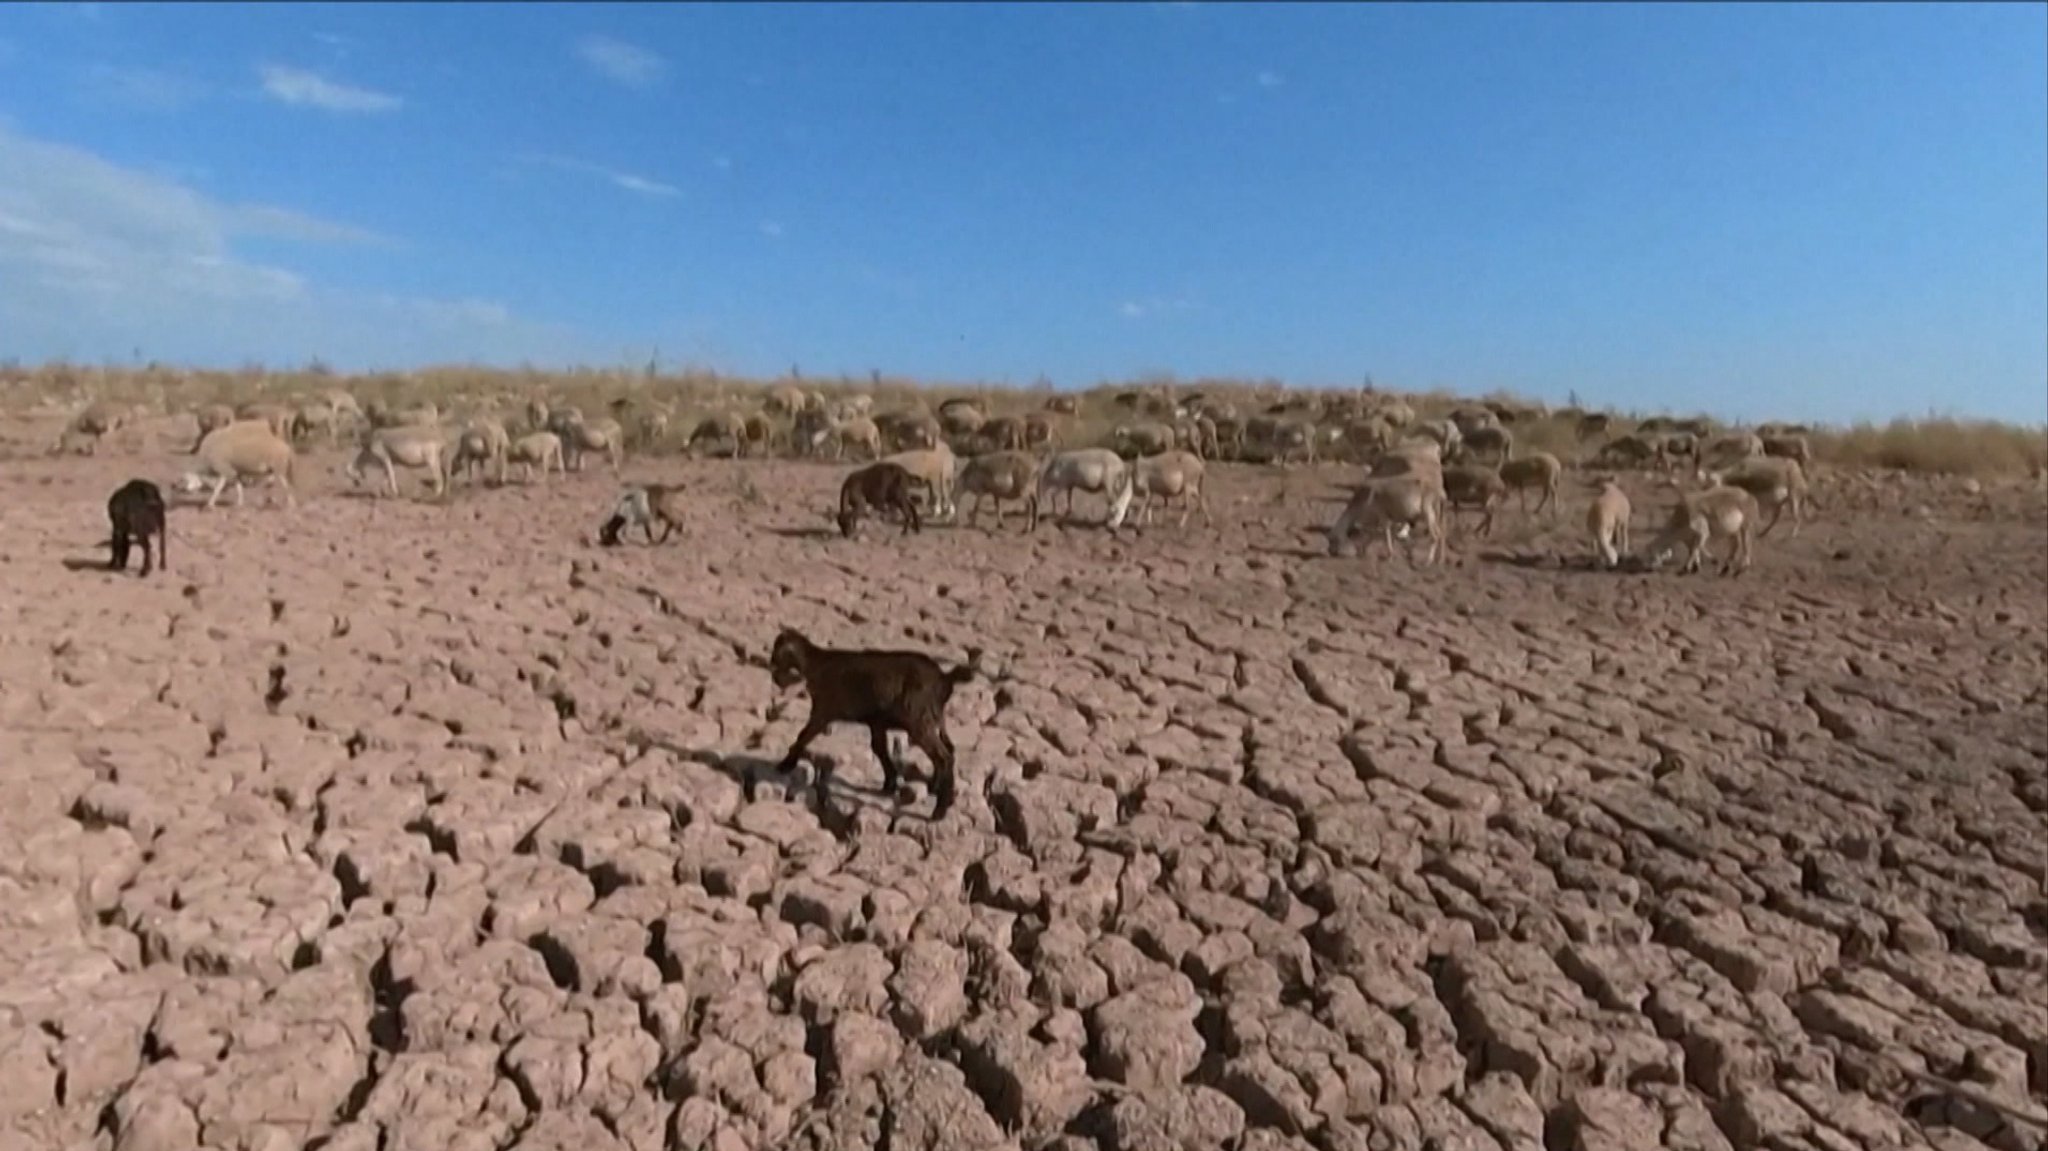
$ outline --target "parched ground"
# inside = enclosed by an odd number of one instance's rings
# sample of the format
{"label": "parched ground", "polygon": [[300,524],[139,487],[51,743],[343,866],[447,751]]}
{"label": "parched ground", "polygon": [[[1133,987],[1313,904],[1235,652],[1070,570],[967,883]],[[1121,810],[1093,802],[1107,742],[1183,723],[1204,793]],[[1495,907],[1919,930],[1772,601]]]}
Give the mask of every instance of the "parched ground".
{"label": "parched ground", "polygon": [[[1796,542],[1773,533],[1746,579],[1595,573],[1550,557],[1580,551],[1581,492],[1549,529],[1507,512],[1493,542],[1461,541],[1448,568],[1315,554],[1337,472],[1224,470],[1213,479],[1216,524],[1109,537],[1090,529],[827,536],[838,468],[780,463],[631,464],[627,474],[692,481],[702,512],[667,548],[590,546],[614,488],[609,476],[457,494],[447,505],[344,497],[331,455],[310,466],[300,511],[174,508],[169,575],[145,580],[64,566],[103,558],[104,498],[127,475],[172,470],[155,454],[0,465],[0,1149],[662,1148],[1463,1151],[2039,1147],[2048,1134],[2011,1117],[2048,1095],[2048,518],[2031,490],[1979,504],[1926,484],[1845,489]],[[736,779],[780,756],[808,705],[773,689],[762,663],[780,624],[838,645],[986,648],[991,675],[955,696],[962,803],[936,827],[921,785],[896,815],[858,729],[827,736],[852,815],[836,835],[771,780],[748,806]],[[1648,542],[1654,495],[1639,489],[1636,545]]]}

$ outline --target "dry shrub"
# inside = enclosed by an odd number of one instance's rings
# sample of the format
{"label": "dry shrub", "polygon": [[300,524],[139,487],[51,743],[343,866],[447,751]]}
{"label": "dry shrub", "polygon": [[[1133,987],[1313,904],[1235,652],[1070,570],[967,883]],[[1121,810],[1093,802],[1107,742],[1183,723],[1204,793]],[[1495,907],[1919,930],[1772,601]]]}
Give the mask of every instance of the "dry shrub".
{"label": "dry shrub", "polygon": [[1818,459],[1837,465],[1893,469],[1923,473],[1988,476],[2029,474],[2048,466],[2048,429],[2013,425],[1991,421],[1930,418],[1918,420],[1898,419],[1881,426],[1864,422],[1841,431],[1820,430],[1810,439]]}

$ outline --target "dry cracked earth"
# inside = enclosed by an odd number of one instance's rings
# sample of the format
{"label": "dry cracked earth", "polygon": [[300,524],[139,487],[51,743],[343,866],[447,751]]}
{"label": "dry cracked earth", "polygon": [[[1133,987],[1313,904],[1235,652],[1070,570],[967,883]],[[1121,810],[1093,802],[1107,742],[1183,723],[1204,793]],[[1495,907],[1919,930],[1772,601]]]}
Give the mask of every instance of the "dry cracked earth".
{"label": "dry cracked earth", "polygon": [[[1458,1151],[2040,1148],[2048,1069],[2048,595],[2048,521],[2036,492],[1968,504],[1908,485],[1840,495],[1797,540],[1769,537],[1749,578],[1604,573],[1578,567],[1581,492],[1549,526],[1506,512],[1493,541],[1458,540],[1449,568],[1316,554],[1335,471],[1222,469],[1212,480],[1216,523],[1109,537],[1087,528],[826,536],[838,468],[781,463],[629,464],[628,475],[685,477],[699,500],[688,534],[664,548],[591,546],[614,489],[609,476],[458,493],[445,504],[348,498],[331,457],[316,461],[299,510],[173,508],[169,575],[144,580],[64,565],[102,560],[106,495],[129,474],[169,473],[161,457],[105,456],[0,467],[0,1147],[12,1150],[659,1148]],[[839,728],[816,746],[840,766],[843,826],[826,826],[771,776],[750,806],[737,781],[780,757],[808,705],[771,687],[763,656],[784,623],[834,645],[988,649],[988,674],[954,697],[963,798],[939,826],[920,785],[892,804],[859,729]],[[1657,498],[1638,492],[1638,547]]]}

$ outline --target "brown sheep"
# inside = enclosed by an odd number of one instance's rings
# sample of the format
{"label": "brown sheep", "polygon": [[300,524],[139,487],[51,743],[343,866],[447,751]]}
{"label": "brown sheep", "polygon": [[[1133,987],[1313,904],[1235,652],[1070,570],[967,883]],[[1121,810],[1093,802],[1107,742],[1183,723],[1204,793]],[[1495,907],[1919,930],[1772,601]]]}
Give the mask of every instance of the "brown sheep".
{"label": "brown sheep", "polygon": [[921,531],[921,520],[913,490],[924,484],[907,469],[896,463],[882,461],[861,468],[848,475],[842,485],[835,519],[843,536],[852,538],[863,512],[893,510],[902,518],[905,535]]}

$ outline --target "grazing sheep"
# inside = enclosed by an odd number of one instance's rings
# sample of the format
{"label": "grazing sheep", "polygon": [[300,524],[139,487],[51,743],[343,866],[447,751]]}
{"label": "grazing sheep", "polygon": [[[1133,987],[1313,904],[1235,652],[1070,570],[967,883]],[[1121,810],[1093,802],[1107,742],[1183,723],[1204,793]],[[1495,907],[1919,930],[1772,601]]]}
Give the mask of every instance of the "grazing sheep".
{"label": "grazing sheep", "polygon": [[937,419],[926,413],[918,413],[906,416],[901,415],[882,427],[885,438],[896,452],[934,449],[945,443],[942,426]]}
{"label": "grazing sheep", "polygon": [[1437,419],[1417,422],[1412,429],[1413,433],[1428,437],[1438,443],[1446,459],[1455,458],[1462,444],[1463,434],[1455,423],[1448,420]]}
{"label": "grazing sheep", "polygon": [[1493,456],[1496,463],[1504,463],[1512,452],[1513,434],[1507,429],[1497,424],[1492,424],[1461,431],[1461,455],[1472,458],[1485,454]]}
{"label": "grazing sheep", "polygon": [[152,571],[150,540],[153,536],[157,542],[157,566],[167,571],[167,511],[163,494],[155,483],[139,478],[130,480],[115,491],[108,500],[107,509],[112,528],[109,569],[115,571],[125,571],[132,542],[141,544],[141,575],[146,578]]}
{"label": "grazing sheep", "polygon": [[1050,413],[1066,415],[1077,415],[1080,410],[1080,402],[1079,397],[1068,395],[1047,397],[1044,406],[1044,410]]}
{"label": "grazing sheep", "polygon": [[1700,437],[1691,431],[1675,430],[1663,433],[1654,440],[1657,461],[1668,468],[1675,468],[1681,464],[1690,464],[1697,468],[1702,448]]}
{"label": "grazing sheep", "polygon": [[1629,550],[1629,534],[1632,509],[1628,496],[1615,477],[1601,477],[1597,485],[1597,493],[1587,512],[1586,525],[1593,542],[1597,559],[1601,566],[1608,569],[1616,567]]}
{"label": "grazing sheep", "polygon": [[506,464],[519,464],[522,468],[522,482],[532,482],[534,468],[538,466],[544,482],[551,466],[556,473],[566,473],[560,438],[551,432],[537,430],[510,442],[506,454]]}
{"label": "grazing sheep", "polygon": [[865,416],[855,416],[831,425],[830,432],[838,458],[844,458],[849,447],[857,445],[866,450],[866,458],[871,461],[880,459],[882,452],[882,437],[879,429],[873,420]]}
{"label": "grazing sheep", "polygon": [[605,454],[614,473],[618,472],[622,464],[624,448],[624,430],[616,418],[606,417],[587,421],[577,412],[572,410],[551,413],[549,429],[560,437],[568,470],[581,471],[583,454],[600,451]]}
{"label": "grazing sheep", "polygon": [[472,475],[486,464],[496,463],[497,483],[502,486],[506,481],[511,443],[509,435],[500,421],[489,417],[478,417],[465,424],[458,436],[449,468],[451,477],[457,474]]}
{"label": "grazing sheep", "polygon": [[783,436],[779,426],[763,414],[757,413],[746,416],[743,422],[743,456],[757,453],[771,453]]}
{"label": "grazing sheep", "polygon": [[862,515],[869,511],[896,511],[904,526],[903,535],[921,532],[923,526],[913,492],[919,485],[930,486],[926,481],[902,465],[887,461],[880,461],[861,468],[848,475],[841,485],[836,521],[843,536],[851,539]]}
{"label": "grazing sheep", "polygon": [[1204,493],[1205,462],[1197,455],[1183,450],[1174,450],[1140,459],[1131,464],[1131,481],[1134,491],[1143,493],[1145,497],[1139,511],[1140,523],[1151,523],[1151,507],[1155,496],[1181,500],[1181,515],[1175,527],[1184,527],[1191,511],[1199,506],[1205,524],[1213,523]]}
{"label": "grazing sheep", "polygon": [[1575,438],[1581,442],[1606,433],[1611,428],[1612,417],[1605,413],[1587,413],[1579,417],[1575,426]]}
{"label": "grazing sheep", "polygon": [[[770,649],[770,676],[778,690],[803,683],[812,703],[805,723],[777,770],[785,775],[794,769],[808,745],[834,723],[858,723],[870,728],[871,747],[883,770],[883,790],[898,794],[901,769],[890,753],[888,734],[900,730],[930,761],[933,774],[934,822],[944,819],[956,796],[955,751],[946,728],[945,711],[956,687],[975,678],[980,650],[969,649],[969,662],[947,670],[925,653],[909,651],[832,649],[815,645],[794,629],[782,628]],[[829,811],[832,767],[821,763],[812,791],[819,812]],[[742,789],[749,802],[755,797],[756,780],[749,774]]]}
{"label": "grazing sheep", "polygon": [[360,487],[367,468],[380,468],[387,478],[389,494],[394,498],[400,494],[396,468],[427,469],[436,498],[445,496],[447,488],[447,446],[438,427],[394,426],[372,430],[363,437],[357,453],[344,469],[353,486]]}
{"label": "grazing sheep", "polygon": [[1039,473],[1037,498],[1042,506],[1051,508],[1050,495],[1064,491],[1067,496],[1066,517],[1072,515],[1075,490],[1083,490],[1105,494],[1109,502],[1104,525],[1113,531],[1121,526],[1134,494],[1129,464],[1113,450],[1102,448],[1086,448],[1060,452],[1049,458]]}
{"label": "grazing sheep", "polygon": [[[651,483],[626,488],[616,503],[612,514],[599,529],[599,541],[602,546],[617,546],[626,527],[641,526],[649,546],[665,542],[676,528],[680,527],[686,513],[682,498],[686,485]],[[657,521],[663,528],[658,541],[654,534],[653,526]]]}
{"label": "grazing sheep", "polygon": [[1751,433],[1739,433],[1719,437],[1706,445],[1699,458],[1709,467],[1728,466],[1743,460],[1763,456],[1766,451],[1761,437]]}
{"label": "grazing sheep", "polygon": [[1812,451],[1807,437],[1800,434],[1780,434],[1761,437],[1763,454],[1769,457],[1796,460],[1804,469],[1812,466]]}
{"label": "grazing sheep", "polygon": [[1483,514],[1479,530],[1480,536],[1490,536],[1497,506],[1505,497],[1508,488],[1498,470],[1488,465],[1463,464],[1443,468],[1441,481],[1454,523],[1459,509],[1477,509]]}
{"label": "grazing sheep", "polygon": [[1384,398],[1373,410],[1372,414],[1376,415],[1397,429],[1407,428],[1415,422],[1417,417],[1413,407],[1404,401],[1392,398]]}
{"label": "grazing sheep", "polygon": [[1219,450],[1218,432],[1215,421],[1206,415],[1197,413],[1175,422],[1174,429],[1176,443],[1182,448],[1205,460],[1216,458]]}
{"label": "grazing sheep", "polygon": [[1136,425],[1118,425],[1113,430],[1112,441],[1116,451],[1127,459],[1156,455],[1175,448],[1176,438],[1172,428],[1158,424],[1140,424]]}
{"label": "grazing sheep", "polygon": [[1484,407],[1474,408],[1468,407],[1454,410],[1448,418],[1464,437],[1470,438],[1474,432],[1484,429],[1501,427],[1501,423],[1495,412]]}
{"label": "grazing sheep", "polygon": [[1527,497],[1530,490],[1540,490],[1542,494],[1534,511],[1540,513],[1555,500],[1563,472],[1563,465],[1555,455],[1539,451],[1503,463],[1500,467],[1500,474],[1507,487],[1517,493],[1523,512],[1528,513]]}
{"label": "grazing sheep", "polygon": [[707,440],[731,444],[732,455],[738,456],[744,452],[745,424],[743,418],[731,413],[713,413],[700,420],[686,441],[686,450],[694,456],[699,444]]}
{"label": "grazing sheep", "polygon": [[1723,558],[1719,571],[1723,576],[1740,574],[1751,566],[1752,536],[1759,511],[1755,497],[1739,487],[1719,485],[1702,490],[1682,493],[1670,512],[1664,530],[1650,547],[1649,558],[1652,568],[1659,567],[1673,549],[1683,547],[1687,554],[1681,573],[1697,572],[1713,538],[1719,537],[1731,540],[1729,554]]}
{"label": "grazing sheep", "polygon": [[188,454],[196,453],[200,441],[211,432],[235,422],[235,413],[230,405],[216,403],[203,406],[194,412],[198,434]]}
{"label": "grazing sheep", "polygon": [[94,401],[79,411],[68,421],[50,448],[51,453],[77,449],[73,446],[83,443],[83,454],[96,454],[97,445],[102,438],[118,431],[127,421],[128,414],[124,409],[102,401]]}
{"label": "grazing sheep", "polygon": [[1595,463],[1600,466],[1646,465],[1660,458],[1659,441],[1654,437],[1640,433],[1632,433],[1614,439],[1603,445],[1595,454]]}
{"label": "grazing sheep", "polygon": [[1407,441],[1379,453],[1370,460],[1368,472],[1369,478],[1383,478],[1402,475],[1423,474],[1441,477],[1443,471],[1442,450],[1434,440],[1421,439]]}
{"label": "grazing sheep", "polygon": [[253,402],[244,404],[235,412],[238,420],[260,420],[268,424],[279,437],[288,440],[292,439],[297,422],[297,409],[288,404],[269,402]]}
{"label": "grazing sheep", "polygon": [[807,400],[803,391],[792,385],[785,385],[771,390],[763,401],[764,410],[772,414],[793,416],[807,408]]}
{"label": "grazing sheep", "polygon": [[1305,420],[1290,419],[1277,422],[1273,428],[1268,442],[1274,451],[1274,461],[1284,465],[1290,462],[1295,452],[1300,451],[1306,464],[1314,465],[1317,458],[1318,435],[1315,425]]}
{"label": "grazing sheep", "polygon": [[949,445],[942,441],[933,447],[897,452],[879,461],[897,464],[923,482],[930,494],[932,516],[950,521],[956,513],[954,477],[957,467],[957,458]]}
{"label": "grazing sheep", "polygon": [[380,399],[372,399],[365,410],[366,418],[372,429],[407,427],[431,427],[439,424],[440,410],[432,402],[425,402],[402,409],[394,409]]}
{"label": "grazing sheep", "polygon": [[974,500],[967,512],[969,526],[978,524],[978,514],[984,497],[993,500],[998,530],[1004,525],[1006,514],[1003,501],[1009,499],[1024,500],[1027,530],[1034,529],[1039,515],[1035,485],[1037,461],[1026,452],[1015,450],[1003,450],[983,454],[963,462],[955,482],[957,491],[971,494]]}
{"label": "grazing sheep", "polygon": [[979,435],[981,441],[989,451],[1012,451],[1025,449],[1027,441],[1026,426],[1024,420],[1016,416],[999,416],[986,421],[980,428]]}
{"label": "grazing sheep", "polygon": [[1395,528],[1420,526],[1431,544],[1427,561],[1432,566],[1441,559],[1444,547],[1444,504],[1447,497],[1440,477],[1409,475],[1366,480],[1357,490],[1327,534],[1329,555],[1341,555],[1355,529],[1380,524],[1383,528],[1388,557],[1394,555]]}
{"label": "grazing sheep", "polygon": [[208,433],[197,446],[198,469],[184,473],[177,486],[180,491],[193,494],[212,483],[212,491],[205,507],[214,507],[228,482],[235,483],[237,508],[244,504],[244,479],[266,477],[268,486],[282,486],[289,506],[297,506],[291,483],[295,464],[295,453],[289,442],[277,436],[269,425],[260,420],[238,421]]}
{"label": "grazing sheep", "polygon": [[945,435],[972,436],[979,432],[987,421],[985,414],[970,401],[950,400],[940,406],[938,418]]}
{"label": "grazing sheep", "polygon": [[1711,485],[1728,485],[1747,491],[1755,498],[1760,508],[1769,508],[1771,517],[1758,536],[1767,536],[1788,508],[1792,515],[1791,536],[1796,539],[1802,528],[1808,487],[1803,468],[1796,460],[1787,458],[1757,457],[1744,460],[1728,468],[1709,472],[1704,476]]}
{"label": "grazing sheep", "polygon": [[1057,440],[1057,430],[1053,413],[1029,413],[1024,418],[1024,445],[1027,449],[1050,448]]}

